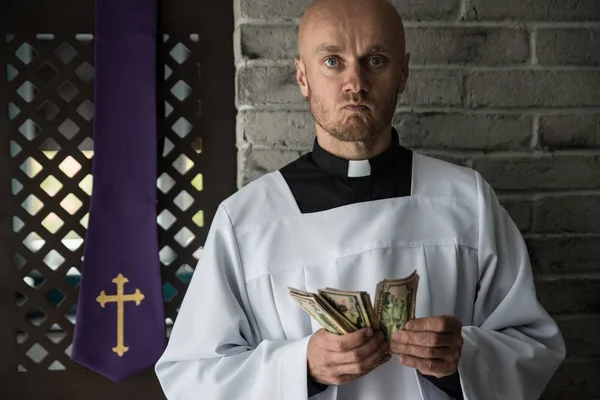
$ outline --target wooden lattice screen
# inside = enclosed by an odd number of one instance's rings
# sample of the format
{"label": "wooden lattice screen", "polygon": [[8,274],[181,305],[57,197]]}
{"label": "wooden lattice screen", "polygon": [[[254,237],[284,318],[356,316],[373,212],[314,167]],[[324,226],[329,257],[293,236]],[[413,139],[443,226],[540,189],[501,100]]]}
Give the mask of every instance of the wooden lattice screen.
{"label": "wooden lattice screen", "polygon": [[[90,197],[92,192],[94,60],[93,0],[61,2],[62,8],[48,0],[12,1],[0,6],[0,158],[0,399],[34,399],[161,398],[161,394],[151,369],[119,386],[88,371],[69,360]],[[234,71],[232,50],[233,12],[231,4],[182,0],[161,3],[161,33],[158,46],[159,160],[157,185],[158,201],[157,217],[167,325],[174,320],[218,203],[235,190],[235,144]]]}

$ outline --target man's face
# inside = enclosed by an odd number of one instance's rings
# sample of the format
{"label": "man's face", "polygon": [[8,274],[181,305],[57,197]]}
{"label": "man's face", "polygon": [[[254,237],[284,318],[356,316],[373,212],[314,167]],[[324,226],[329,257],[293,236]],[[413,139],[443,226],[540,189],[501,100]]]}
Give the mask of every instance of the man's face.
{"label": "man's face", "polygon": [[324,13],[314,17],[301,40],[301,60],[296,60],[298,81],[318,125],[338,139],[344,141],[365,141],[373,138],[391,123],[395,108],[398,94],[403,91],[406,82],[408,57],[404,57],[404,44],[399,42],[397,27],[390,27],[377,13],[365,14],[347,12],[336,15]]}

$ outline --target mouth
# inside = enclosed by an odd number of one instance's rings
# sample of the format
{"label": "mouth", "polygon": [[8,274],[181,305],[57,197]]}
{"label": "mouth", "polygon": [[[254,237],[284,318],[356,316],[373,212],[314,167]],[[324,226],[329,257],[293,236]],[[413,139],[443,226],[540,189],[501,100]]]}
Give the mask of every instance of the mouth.
{"label": "mouth", "polygon": [[361,104],[355,104],[353,105],[348,105],[344,107],[342,107],[346,110],[353,112],[362,112],[367,111],[370,109],[366,106]]}

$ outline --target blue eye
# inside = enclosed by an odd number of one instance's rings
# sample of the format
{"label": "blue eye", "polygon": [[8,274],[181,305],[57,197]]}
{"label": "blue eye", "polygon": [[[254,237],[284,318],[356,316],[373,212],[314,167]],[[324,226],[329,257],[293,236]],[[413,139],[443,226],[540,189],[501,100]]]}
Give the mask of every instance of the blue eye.
{"label": "blue eye", "polygon": [[[337,62],[338,62],[336,58],[330,57],[325,60],[325,64],[329,67],[333,67],[337,66]],[[328,62],[330,61],[333,61],[333,63]]]}

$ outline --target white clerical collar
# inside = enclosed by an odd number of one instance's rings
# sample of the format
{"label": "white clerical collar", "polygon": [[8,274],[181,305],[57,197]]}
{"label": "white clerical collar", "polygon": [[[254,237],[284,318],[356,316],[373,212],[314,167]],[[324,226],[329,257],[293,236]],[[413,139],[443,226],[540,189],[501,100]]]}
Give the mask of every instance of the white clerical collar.
{"label": "white clerical collar", "polygon": [[374,175],[388,174],[390,170],[398,159],[402,157],[407,150],[399,145],[399,140],[397,131],[392,127],[392,145],[382,153],[370,159],[364,160],[347,160],[336,156],[323,149],[318,143],[317,137],[315,139],[312,154],[313,161],[321,168],[329,173],[334,175],[353,178],[364,177]]}
{"label": "white clerical collar", "polygon": [[348,166],[347,177],[362,177],[371,175],[371,166],[369,160],[348,160]]}

